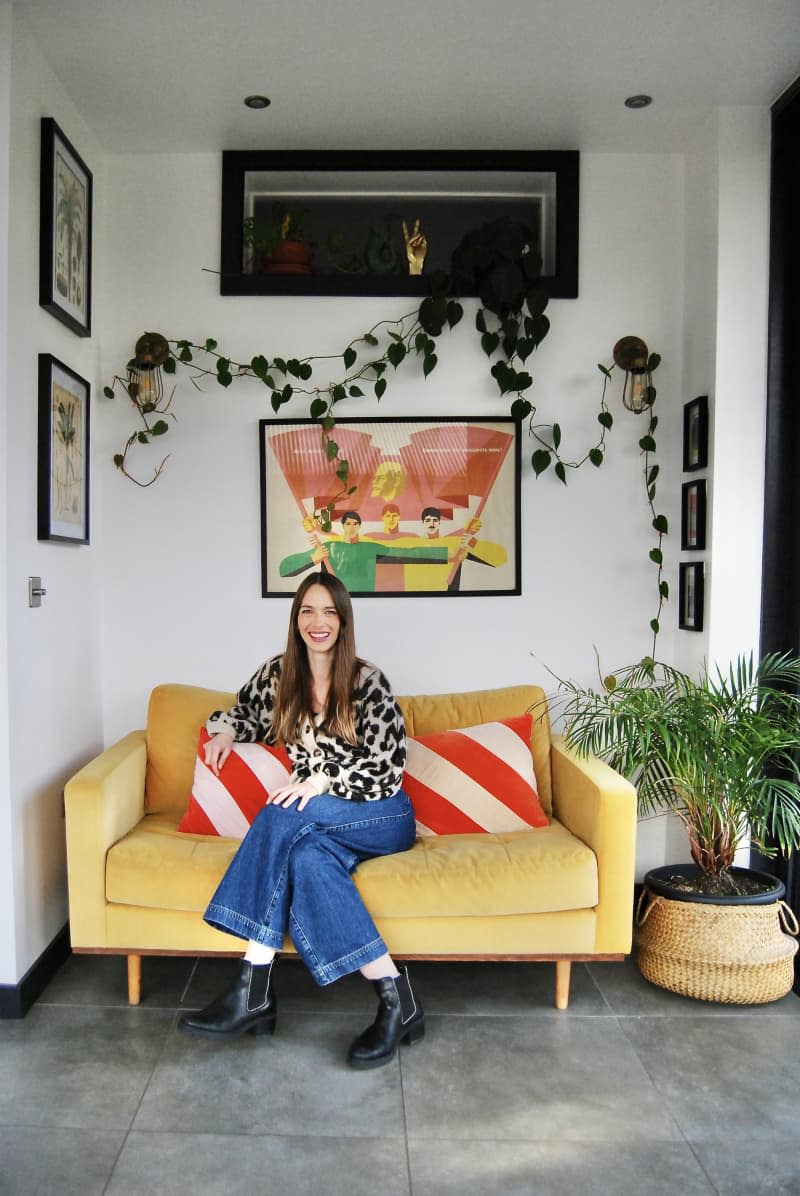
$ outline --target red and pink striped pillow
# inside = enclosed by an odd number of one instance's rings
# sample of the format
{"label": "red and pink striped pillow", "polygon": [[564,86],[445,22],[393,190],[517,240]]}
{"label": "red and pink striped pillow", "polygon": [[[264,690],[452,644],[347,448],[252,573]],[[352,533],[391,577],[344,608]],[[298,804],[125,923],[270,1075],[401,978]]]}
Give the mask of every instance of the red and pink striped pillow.
{"label": "red and pink striped pillow", "polygon": [[265,804],[268,794],[289,782],[292,765],[284,747],[272,747],[263,743],[236,743],[217,777],[204,762],[204,747],[210,736],[203,728],[200,734],[191,796],[187,810],[178,826],[179,831],[198,834],[222,836],[243,839],[253,821]]}
{"label": "red and pink striped pillow", "polygon": [[477,832],[507,832],[547,826],[549,821],[539,801],[531,752],[532,715],[525,715],[462,729],[409,737],[407,762],[403,786],[411,799],[420,836]]}

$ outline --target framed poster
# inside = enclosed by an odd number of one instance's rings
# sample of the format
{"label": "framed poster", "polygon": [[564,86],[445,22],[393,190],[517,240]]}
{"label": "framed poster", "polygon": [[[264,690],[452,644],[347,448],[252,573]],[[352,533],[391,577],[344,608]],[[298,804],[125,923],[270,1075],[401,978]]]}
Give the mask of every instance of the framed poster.
{"label": "framed poster", "polygon": [[706,467],[708,463],[708,396],[700,396],[684,405],[683,428],[683,471],[689,472]]}
{"label": "framed poster", "polygon": [[90,384],[50,354],[39,354],[38,409],[37,539],[89,544],[89,418]]}
{"label": "framed poster", "polygon": [[40,212],[40,271],[39,304],[80,336],[89,336],[91,332],[92,185],[92,173],[52,118],[41,118]]}
{"label": "framed poster", "polygon": [[520,591],[520,457],[519,424],[511,418],[408,418],[339,419],[330,435],[349,468],[346,483],[337,477],[337,459],[326,452],[321,424],[311,420],[267,419],[260,421],[262,594],[266,597],[293,595],[301,578],[314,568],[333,571],[355,596],[423,596],[518,595]]}
{"label": "framed poster", "polygon": [[679,569],[679,627],[686,630],[702,632],[704,613],[704,567],[702,562],[681,563]]}
{"label": "framed poster", "polygon": [[706,545],[706,480],[701,480],[690,482],[682,484],[681,548],[685,550],[703,550]]}

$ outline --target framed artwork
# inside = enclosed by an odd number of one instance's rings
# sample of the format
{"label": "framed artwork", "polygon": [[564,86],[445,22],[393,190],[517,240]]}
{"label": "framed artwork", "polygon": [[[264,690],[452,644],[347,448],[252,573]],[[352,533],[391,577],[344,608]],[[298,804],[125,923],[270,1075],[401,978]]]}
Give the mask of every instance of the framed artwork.
{"label": "framed artwork", "polygon": [[309,420],[270,419],[260,420],[262,593],[264,597],[293,595],[302,577],[315,568],[330,570],[357,596],[423,596],[518,595],[520,591],[520,425],[511,418],[408,418],[339,419],[330,433],[340,460],[349,462],[346,483],[336,477],[336,462],[325,448],[321,423]]}
{"label": "framed artwork", "polygon": [[709,424],[707,396],[700,396],[684,405],[683,434],[683,471],[689,472],[706,467],[708,463],[708,436]]}
{"label": "framed artwork", "polygon": [[679,569],[679,627],[686,630],[702,632],[704,613],[704,566],[702,562],[692,563],[681,563]]}
{"label": "framed artwork", "polygon": [[38,418],[37,539],[89,544],[89,426],[90,384],[50,354],[40,354],[38,374]]}
{"label": "framed artwork", "polygon": [[706,545],[706,481],[704,479],[682,484],[681,549],[686,550],[703,550]]}
{"label": "framed artwork", "polygon": [[91,332],[92,187],[92,174],[75,149],[52,118],[41,118],[40,210],[40,271],[39,304],[80,336],[89,336]]}
{"label": "framed artwork", "polygon": [[[575,151],[224,151],[222,157],[220,294],[426,296],[429,274],[450,269],[452,254],[465,235],[486,223],[504,218],[527,225],[543,262],[542,275],[552,298],[575,298],[578,292],[579,153]],[[418,227],[428,243],[423,275],[409,275],[403,230],[404,221],[408,228]],[[280,262],[275,256],[276,243],[281,242]]]}

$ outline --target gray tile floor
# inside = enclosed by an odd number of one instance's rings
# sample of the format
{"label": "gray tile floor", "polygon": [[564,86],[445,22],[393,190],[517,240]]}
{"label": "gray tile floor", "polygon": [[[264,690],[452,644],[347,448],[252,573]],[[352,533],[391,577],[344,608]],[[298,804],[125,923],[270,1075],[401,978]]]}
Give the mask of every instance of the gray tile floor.
{"label": "gray tile floor", "polygon": [[230,960],[145,959],[142,1006],[131,1010],[126,1003],[124,964],[115,958],[71,956],[24,1021],[0,1021],[0,1193],[4,1196],[296,1196],[574,1196],[624,1196],[646,1192],[679,1196],[743,1196],[800,1194],[800,1001],[793,994],[769,1006],[740,1008],[689,1001],[646,984],[633,963],[575,965],[569,1011],[554,1010],[552,964],[412,964],[412,974],[427,1011],[426,1039],[377,1072],[356,1073],[343,1063],[348,1042],[373,1016],[374,994],[358,976],[319,991],[296,961],[280,960],[276,973],[280,1012],[276,1036],[216,1044],[186,1037],[175,1028],[178,1010],[207,1003],[237,966]]}

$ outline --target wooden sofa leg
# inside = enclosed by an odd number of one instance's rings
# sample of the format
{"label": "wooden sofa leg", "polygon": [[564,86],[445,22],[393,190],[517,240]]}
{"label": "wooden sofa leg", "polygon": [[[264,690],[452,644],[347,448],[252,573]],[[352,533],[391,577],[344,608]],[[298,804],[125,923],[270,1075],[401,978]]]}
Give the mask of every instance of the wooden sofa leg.
{"label": "wooden sofa leg", "polygon": [[141,955],[135,954],[127,954],[128,997],[129,1004],[134,1006],[139,1004],[141,999],[141,983],[142,961]]}
{"label": "wooden sofa leg", "polygon": [[557,1009],[564,1010],[568,1007],[572,964],[571,960],[557,960],[555,964],[556,972],[555,1003]]}

